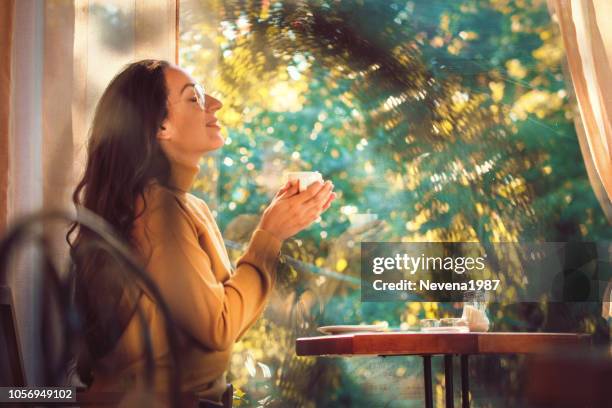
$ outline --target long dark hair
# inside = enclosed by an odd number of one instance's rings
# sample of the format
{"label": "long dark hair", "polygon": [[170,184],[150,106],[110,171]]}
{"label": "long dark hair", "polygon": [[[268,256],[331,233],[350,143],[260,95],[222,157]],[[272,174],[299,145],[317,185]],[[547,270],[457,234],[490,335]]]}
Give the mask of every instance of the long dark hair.
{"label": "long dark hair", "polygon": [[[113,227],[117,235],[128,245],[133,247],[132,230],[136,219],[146,208],[144,189],[153,178],[166,185],[170,176],[170,163],[158,143],[157,134],[168,114],[167,105],[168,91],[163,70],[170,64],[160,60],[143,60],[129,64],[115,76],[104,92],[96,108],[87,148],[87,160],[84,174],[73,194],[74,205],[84,207],[100,216]],[[76,269],[75,304],[82,311],[88,354],[86,359],[89,369],[91,361],[101,357],[111,350],[130,319],[130,314],[119,315],[119,302],[125,302],[127,286],[124,277],[117,272],[111,256],[101,248],[91,245],[94,238],[88,230],[73,223],[66,236],[71,249],[72,260]],[[136,215],[136,203],[140,197],[144,205],[142,211]],[[81,376],[89,374],[80,370]]]}
{"label": "long dark hair", "polygon": [[87,161],[84,174],[73,194],[73,202],[77,205],[81,205],[99,215],[112,225],[121,238],[129,242],[134,220],[138,215],[134,213],[137,196],[143,196],[144,187],[152,178],[156,178],[165,185],[170,173],[169,161],[161,149],[156,136],[168,114],[167,101],[168,94],[163,69],[169,65],[166,61],[152,60],[144,60],[130,64],[113,79],[104,92],[96,108],[87,149]]}

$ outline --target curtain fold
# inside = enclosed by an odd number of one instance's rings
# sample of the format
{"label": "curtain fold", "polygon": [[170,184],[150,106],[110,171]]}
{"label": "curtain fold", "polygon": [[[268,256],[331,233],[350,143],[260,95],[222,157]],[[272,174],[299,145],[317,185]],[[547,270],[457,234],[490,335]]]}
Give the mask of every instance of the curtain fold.
{"label": "curtain fold", "polygon": [[611,154],[612,142],[612,58],[612,14],[612,3],[608,0],[549,0],[550,10],[559,25],[562,35],[569,68],[577,102],[577,112],[575,122],[578,138],[585,165],[591,185],[608,221],[612,225],[612,158]]}
{"label": "curtain fold", "polygon": [[0,61],[3,61],[0,65],[0,234],[5,231],[7,225],[8,213],[9,142],[9,124],[10,110],[11,88],[11,66],[12,40],[14,13],[14,0],[4,0],[0,9]]}
{"label": "curtain fold", "polygon": [[[68,165],[57,165],[73,157],[72,119],[71,114],[73,75],[72,65],[73,55],[74,27],[74,7],[72,1],[66,0],[45,1],[43,34],[44,61],[42,75],[42,143],[43,207],[48,208],[64,208],[70,204],[71,189],[73,180],[72,167]],[[57,234],[62,233],[59,225]],[[64,246],[62,241],[58,246]]]}
{"label": "curtain fold", "polygon": [[148,58],[163,59],[176,63],[177,49],[177,27],[178,0],[136,0],[132,1],[116,0],[75,0],[74,79],[72,111],[72,129],[74,137],[75,161],[74,173],[77,180],[83,170],[85,161],[85,147],[96,104],[106,86],[122,67],[133,61]]}
{"label": "curtain fold", "polygon": [[[177,0],[18,0],[0,0],[0,237],[15,218],[40,208],[61,207],[70,208],[70,197],[83,168],[84,148],[93,110],[105,86],[122,66],[136,59],[157,58],[175,61],[177,53]],[[42,378],[38,325],[41,282],[35,257],[29,252],[13,266],[11,279],[7,282],[13,290],[27,379],[29,383],[38,383]],[[60,226],[45,231],[52,240],[59,259],[68,253],[64,238],[66,231]]]}

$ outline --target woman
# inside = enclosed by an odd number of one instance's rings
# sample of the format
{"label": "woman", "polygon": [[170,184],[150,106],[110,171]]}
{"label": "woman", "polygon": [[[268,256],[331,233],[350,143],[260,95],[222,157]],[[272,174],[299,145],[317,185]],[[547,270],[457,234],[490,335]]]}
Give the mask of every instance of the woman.
{"label": "woman", "polygon": [[[188,193],[199,169],[198,163],[203,154],[223,147],[224,142],[215,114],[222,106],[220,101],[209,95],[183,70],[164,61],[144,60],[129,65],[112,80],[98,104],[92,126],[85,172],[73,195],[73,201],[105,218],[132,247],[159,288],[176,322],[181,330],[181,391],[195,393],[202,398],[219,401],[226,387],[225,376],[233,345],[261,314],[275,280],[275,268],[282,241],[310,226],[336,197],[331,182],[313,184],[301,194],[297,183],[286,185],[277,193],[263,214],[246,251],[232,271],[224,243],[213,216],[205,202]],[[155,387],[161,391],[167,391],[168,375],[168,353],[162,317],[153,300],[141,291],[135,295],[126,289],[121,282],[108,282],[110,274],[102,274],[100,264],[88,257],[82,257],[77,267],[77,302],[87,310],[87,336],[90,355],[80,365],[80,373],[92,382],[92,391],[122,391],[133,388],[141,382],[145,354],[142,333],[142,318],[151,336],[155,366]],[[88,239],[87,230],[80,230],[72,244],[74,255]],[[140,313],[133,313],[135,303]]]}

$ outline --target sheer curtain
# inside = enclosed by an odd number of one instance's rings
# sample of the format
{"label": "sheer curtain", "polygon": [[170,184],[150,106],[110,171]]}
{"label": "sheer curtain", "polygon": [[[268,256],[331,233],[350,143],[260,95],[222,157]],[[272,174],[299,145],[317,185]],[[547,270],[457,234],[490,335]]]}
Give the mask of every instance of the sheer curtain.
{"label": "sheer curtain", "polygon": [[173,62],[177,62],[178,48],[177,38],[178,16],[178,0],[75,0],[74,75],[74,82],[72,110],[73,130],[75,146],[74,176],[78,179],[83,169],[88,131],[96,104],[104,89],[116,73],[126,64],[133,61],[146,58],[164,59]]}
{"label": "sheer curtain", "polygon": [[[19,216],[44,207],[71,207],[70,196],[82,171],[88,130],[95,105],[107,83],[122,66],[136,59],[155,58],[176,61],[178,0],[58,0],[50,1],[28,0],[0,0],[0,235]],[[37,354],[40,335],[37,325],[41,280],[36,272],[36,254],[30,253],[23,259],[18,259],[13,268],[13,278],[7,283],[12,287],[27,379],[30,385],[40,383],[42,376],[39,363],[43,357]],[[48,231],[56,244],[59,257],[67,253],[64,237],[65,231],[59,228]]]}
{"label": "sheer curtain", "polygon": [[612,158],[611,154],[612,142],[612,47],[612,2],[608,0],[549,0],[549,6],[552,14],[559,24],[563,39],[569,68],[576,96],[578,114],[575,115],[575,123],[582,154],[591,184],[608,220],[612,225]]}
{"label": "sheer curtain", "polygon": [[9,159],[9,131],[11,64],[13,23],[14,17],[14,0],[5,0],[0,8],[0,61],[3,61],[0,65],[0,233],[5,230],[7,222],[8,208],[8,181]]}

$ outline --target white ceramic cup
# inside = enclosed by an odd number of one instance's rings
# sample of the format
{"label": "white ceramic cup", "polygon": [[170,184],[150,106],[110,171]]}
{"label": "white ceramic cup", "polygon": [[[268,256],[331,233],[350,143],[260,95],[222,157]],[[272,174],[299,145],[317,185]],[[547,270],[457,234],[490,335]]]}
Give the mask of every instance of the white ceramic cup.
{"label": "white ceramic cup", "polygon": [[299,172],[287,172],[285,176],[287,181],[292,181],[299,180],[299,192],[303,192],[313,183],[317,181],[323,182],[323,179],[321,173],[314,171],[315,172],[309,171],[303,171]]}

